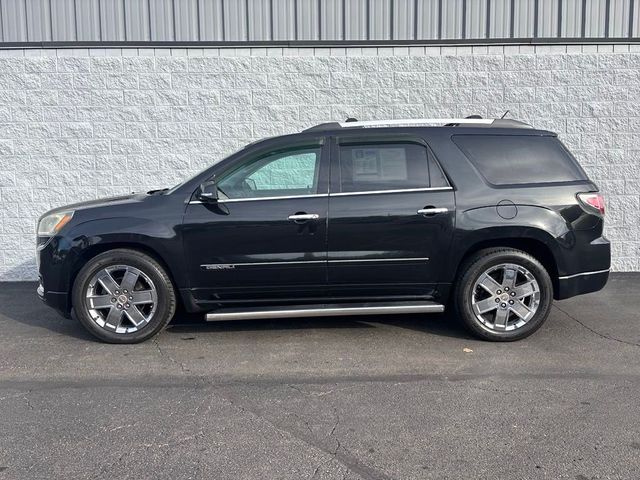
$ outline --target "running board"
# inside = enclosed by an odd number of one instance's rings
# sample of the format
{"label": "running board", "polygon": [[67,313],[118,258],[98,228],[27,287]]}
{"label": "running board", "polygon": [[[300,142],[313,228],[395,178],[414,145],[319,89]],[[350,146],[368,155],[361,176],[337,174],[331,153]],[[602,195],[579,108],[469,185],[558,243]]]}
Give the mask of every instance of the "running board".
{"label": "running board", "polygon": [[258,319],[291,318],[339,316],[396,314],[409,313],[440,313],[444,311],[444,304],[428,301],[420,302],[383,302],[311,305],[243,308],[223,308],[206,314],[206,321],[220,321]]}

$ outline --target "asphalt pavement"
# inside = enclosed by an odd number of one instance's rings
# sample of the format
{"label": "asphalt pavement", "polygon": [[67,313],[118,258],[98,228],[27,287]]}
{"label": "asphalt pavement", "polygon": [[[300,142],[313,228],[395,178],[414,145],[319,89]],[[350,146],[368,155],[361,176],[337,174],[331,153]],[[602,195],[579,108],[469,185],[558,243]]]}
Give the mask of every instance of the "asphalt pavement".
{"label": "asphalt pavement", "polygon": [[63,319],[36,299],[34,283],[0,283],[0,480],[41,478],[230,479],[639,479],[640,471],[640,274],[615,274],[603,292],[555,303],[549,320],[534,336],[520,342],[500,344],[474,340],[448,314],[205,323],[184,315],[153,341],[131,346],[107,345],[94,340],[75,321]]}

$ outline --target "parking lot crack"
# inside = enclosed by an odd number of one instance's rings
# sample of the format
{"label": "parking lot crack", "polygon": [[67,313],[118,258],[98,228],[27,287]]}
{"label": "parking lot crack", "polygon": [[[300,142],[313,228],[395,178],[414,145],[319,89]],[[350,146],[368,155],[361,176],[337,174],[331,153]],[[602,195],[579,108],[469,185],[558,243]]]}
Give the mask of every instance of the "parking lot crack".
{"label": "parking lot crack", "polygon": [[283,435],[289,436],[301,441],[310,447],[321,451],[330,456],[315,467],[310,478],[317,476],[323,466],[335,461],[345,468],[354,472],[364,478],[375,480],[392,480],[390,476],[362,462],[355,456],[347,452],[343,447],[340,441],[335,435],[340,422],[336,408],[334,412],[336,418],[329,433],[323,437],[319,437],[312,432],[308,426],[304,430],[283,423],[271,418],[264,410],[256,406],[249,406],[243,403],[234,395],[230,392],[223,393],[216,389],[216,393],[227,401],[234,407],[243,413],[252,415],[266,423]]}
{"label": "parking lot crack", "polygon": [[34,409],[33,405],[32,405],[29,397],[32,392],[32,390],[28,390],[23,396],[24,399],[27,405],[30,410],[34,410]]}
{"label": "parking lot crack", "polygon": [[330,458],[321,463],[316,466],[311,477],[309,478],[313,479],[317,477],[315,476],[320,472],[322,468],[330,463],[335,460],[339,450],[340,450],[341,445],[340,441],[336,438],[336,445],[335,449],[331,452],[330,453]]}
{"label": "parking lot crack", "polygon": [[188,373],[189,369],[185,367],[184,363],[180,362],[175,359],[169,354],[164,351],[160,345],[157,337],[153,337],[152,341],[156,348],[160,356],[167,359],[172,363],[180,367],[182,373]]}
{"label": "parking lot crack", "polygon": [[329,437],[332,437],[334,434],[340,422],[340,419],[336,408],[334,408],[334,414],[336,418],[335,424],[329,434]]}
{"label": "parking lot crack", "polygon": [[570,319],[577,323],[585,329],[601,338],[614,341],[620,343],[628,345],[640,347],[640,343],[637,343],[624,340],[608,335],[601,333],[589,326],[584,323],[580,320],[563,309],[554,304],[554,307],[564,314]]}

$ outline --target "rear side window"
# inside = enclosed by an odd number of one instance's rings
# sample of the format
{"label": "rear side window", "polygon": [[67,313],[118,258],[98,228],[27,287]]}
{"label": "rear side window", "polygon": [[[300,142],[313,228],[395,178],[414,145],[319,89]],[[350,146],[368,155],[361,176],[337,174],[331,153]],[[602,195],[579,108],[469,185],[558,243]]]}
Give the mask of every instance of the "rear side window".
{"label": "rear side window", "polygon": [[358,192],[392,190],[398,190],[429,187],[434,179],[439,186],[447,186],[446,180],[430,151],[425,146],[411,143],[392,143],[387,144],[376,144],[340,145],[340,180],[342,192]]}
{"label": "rear side window", "polygon": [[474,135],[456,135],[452,137],[454,142],[481,173],[489,183],[496,185],[508,185],[538,183],[548,183],[578,181],[587,180],[585,173],[565,147],[556,137],[548,136]]}

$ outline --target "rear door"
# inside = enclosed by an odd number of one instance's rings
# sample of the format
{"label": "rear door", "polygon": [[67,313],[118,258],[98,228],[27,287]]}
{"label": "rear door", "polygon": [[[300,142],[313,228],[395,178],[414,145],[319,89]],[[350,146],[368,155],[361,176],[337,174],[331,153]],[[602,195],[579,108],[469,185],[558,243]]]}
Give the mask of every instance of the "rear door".
{"label": "rear door", "polygon": [[411,139],[404,137],[373,142],[365,138],[336,138],[332,149],[331,188],[329,203],[328,252],[328,275],[330,295],[342,297],[403,296],[429,296],[433,294],[449,250],[454,225],[455,211],[454,192],[428,146],[420,139]]}

